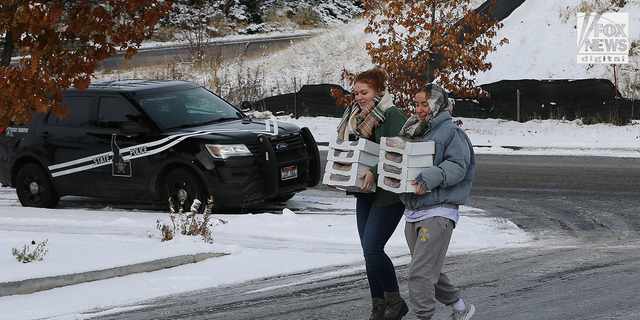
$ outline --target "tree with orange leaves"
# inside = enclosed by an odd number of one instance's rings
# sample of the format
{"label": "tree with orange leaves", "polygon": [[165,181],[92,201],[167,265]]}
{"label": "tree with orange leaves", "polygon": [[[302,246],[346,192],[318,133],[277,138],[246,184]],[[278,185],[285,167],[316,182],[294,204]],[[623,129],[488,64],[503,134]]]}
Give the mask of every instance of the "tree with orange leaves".
{"label": "tree with orange leaves", "polygon": [[[129,59],[136,53],[142,41],[150,38],[153,34],[156,23],[171,10],[172,3],[164,0],[3,0],[0,4],[0,36],[4,37],[2,60],[0,67],[0,127],[5,127],[12,123],[22,123],[29,120],[33,114],[50,110],[57,116],[64,116],[68,112],[60,102],[62,96],[60,91],[72,86],[81,90],[86,89],[90,82],[90,77],[98,67],[99,62],[122,50]],[[13,66],[10,61],[15,50],[20,55],[19,64]]]}
{"label": "tree with orange leaves", "polygon": [[[407,114],[412,112],[411,104],[414,92],[418,87],[431,82],[435,82],[458,97],[486,96],[486,92],[480,92],[475,83],[475,74],[491,69],[491,63],[486,60],[487,54],[496,50],[497,46],[507,43],[507,39],[503,39],[494,44],[493,39],[502,25],[497,21],[490,19],[490,14],[476,13],[470,6],[471,0],[364,0],[364,17],[369,21],[364,33],[377,35],[378,41],[367,43],[366,48],[374,64],[386,70],[392,80],[388,89],[394,98],[394,105],[402,107]],[[353,80],[351,72],[345,71],[342,79]],[[337,90],[333,98],[341,98]]]}

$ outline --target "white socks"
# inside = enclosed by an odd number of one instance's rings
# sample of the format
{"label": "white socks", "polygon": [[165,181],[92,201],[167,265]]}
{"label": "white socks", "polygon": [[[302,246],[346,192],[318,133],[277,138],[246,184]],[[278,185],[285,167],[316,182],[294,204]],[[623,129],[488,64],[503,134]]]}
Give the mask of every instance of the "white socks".
{"label": "white socks", "polygon": [[453,304],[452,305],[453,309],[458,310],[464,310],[466,306],[465,302],[461,299],[458,300],[458,301]]}

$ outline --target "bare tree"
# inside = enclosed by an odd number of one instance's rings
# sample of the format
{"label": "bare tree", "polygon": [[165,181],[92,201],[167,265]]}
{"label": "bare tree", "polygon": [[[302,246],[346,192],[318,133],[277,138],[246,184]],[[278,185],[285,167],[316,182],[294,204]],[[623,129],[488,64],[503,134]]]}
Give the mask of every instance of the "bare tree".
{"label": "bare tree", "polygon": [[[68,110],[59,102],[62,97],[60,91],[73,85],[80,90],[86,89],[90,82],[90,77],[98,67],[98,63],[121,50],[126,52],[125,57],[131,58],[143,40],[151,38],[155,30],[155,24],[171,10],[171,3],[163,0],[117,0],[93,1],[70,0],[62,1],[30,0],[5,0],[0,3],[0,33],[5,35],[2,60],[0,67],[0,91],[4,99],[0,99],[0,126],[7,127],[10,122],[21,123],[28,120],[37,112],[53,111],[57,115],[65,115]],[[20,50],[20,65],[11,65],[11,58],[14,50]]]}
{"label": "bare tree", "polygon": [[[378,41],[368,43],[366,47],[374,63],[387,71],[392,79],[389,90],[394,98],[394,103],[409,113],[414,91],[421,85],[434,81],[452,93],[461,97],[466,97],[485,94],[476,87],[475,76],[478,72],[489,70],[492,65],[486,60],[487,54],[496,50],[497,46],[507,43],[507,38],[494,43],[493,39],[502,24],[490,18],[490,14],[476,13],[470,6],[470,0],[364,0],[364,16],[369,22],[364,32],[377,35]],[[346,72],[342,79],[352,79],[351,72]]]}

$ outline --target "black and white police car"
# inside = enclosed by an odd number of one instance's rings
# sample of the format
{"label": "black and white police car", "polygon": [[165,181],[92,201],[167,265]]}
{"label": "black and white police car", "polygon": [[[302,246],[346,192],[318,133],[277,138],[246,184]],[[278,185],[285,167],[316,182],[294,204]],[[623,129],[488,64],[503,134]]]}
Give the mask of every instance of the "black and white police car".
{"label": "black and white police car", "polygon": [[69,195],[126,199],[137,199],[169,203],[169,197],[174,204],[183,203],[186,211],[195,198],[203,201],[212,195],[216,206],[237,207],[253,201],[265,200],[286,201],[298,192],[318,184],[320,177],[320,161],[317,145],[309,129],[272,120],[260,121],[250,119],[235,107],[204,88],[190,82],[170,80],[112,80],[108,81],[94,81],[86,91],[66,90],[62,102],[69,111],[68,116],[59,118],[50,113],[35,114],[31,122],[0,129],[0,184],[16,188],[18,197],[23,206],[52,208],[57,205],[61,196]]}

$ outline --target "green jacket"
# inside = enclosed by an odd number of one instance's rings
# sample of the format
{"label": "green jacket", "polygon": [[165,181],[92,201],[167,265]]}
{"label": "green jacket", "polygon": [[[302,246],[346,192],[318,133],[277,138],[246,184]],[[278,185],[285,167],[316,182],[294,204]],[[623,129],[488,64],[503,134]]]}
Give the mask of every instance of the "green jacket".
{"label": "green jacket", "polygon": [[[400,131],[407,119],[407,117],[402,110],[394,106],[387,109],[384,114],[385,120],[379,126],[374,129],[375,142],[379,144],[381,137],[393,137],[398,136]],[[387,206],[395,203],[400,202],[399,195],[376,186],[376,205],[379,207]],[[373,173],[375,178],[376,184],[378,179],[377,166],[373,166],[368,170]]]}

